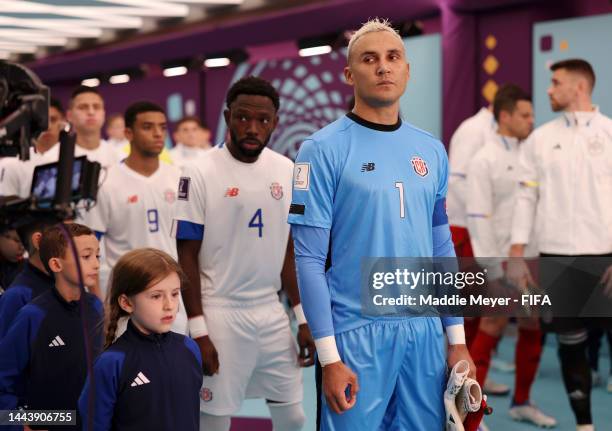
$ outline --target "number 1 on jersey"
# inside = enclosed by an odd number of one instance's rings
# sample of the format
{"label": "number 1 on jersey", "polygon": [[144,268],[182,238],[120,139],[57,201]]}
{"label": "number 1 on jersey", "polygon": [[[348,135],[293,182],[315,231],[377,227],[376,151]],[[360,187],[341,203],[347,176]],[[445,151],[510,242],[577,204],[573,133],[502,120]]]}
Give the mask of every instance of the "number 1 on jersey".
{"label": "number 1 on jersey", "polygon": [[405,218],[404,196],[404,191],[403,182],[395,182],[395,187],[399,189],[400,201],[400,218]]}
{"label": "number 1 on jersey", "polygon": [[258,228],[258,235],[261,239],[263,230],[262,211],[260,207],[255,213],[249,223],[248,227],[251,228]]}

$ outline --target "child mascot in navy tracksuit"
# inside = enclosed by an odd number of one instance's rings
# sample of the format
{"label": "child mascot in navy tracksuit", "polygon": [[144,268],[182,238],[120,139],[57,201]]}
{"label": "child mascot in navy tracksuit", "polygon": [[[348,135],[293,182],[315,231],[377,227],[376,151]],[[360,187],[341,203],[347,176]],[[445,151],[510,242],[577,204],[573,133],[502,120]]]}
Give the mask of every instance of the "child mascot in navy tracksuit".
{"label": "child mascot in navy tracksuit", "polygon": [[[76,410],[79,397],[87,375],[88,366],[103,349],[103,306],[98,298],[84,291],[79,274],[79,266],[84,287],[91,289],[97,282],[99,266],[98,256],[99,244],[93,232],[86,226],[73,223],[64,226],[56,225],[45,230],[40,241],[40,256],[47,273],[54,274],[55,284],[20,309],[0,343],[0,410],[10,410],[21,408],[32,410]],[[63,429],[80,430],[80,422],[71,414],[71,419],[76,419],[76,426],[58,422],[55,426],[39,425],[30,425],[31,429],[58,430]],[[73,238],[79,264],[78,265],[67,237]],[[8,429],[17,429],[13,425]]]}
{"label": "child mascot in navy tracksuit", "polygon": [[[111,286],[108,298],[106,344],[107,349],[101,354],[94,365],[93,382],[88,378],[79,400],[79,409],[85,431],[122,430],[199,431],[199,393],[203,380],[202,363],[199,349],[192,339],[169,331],[179,308],[179,297],[184,278],[180,267],[168,254],[155,249],[147,248],[134,250],[123,255],[113,269]],[[114,342],[118,320],[125,316],[130,316],[126,331]]]}

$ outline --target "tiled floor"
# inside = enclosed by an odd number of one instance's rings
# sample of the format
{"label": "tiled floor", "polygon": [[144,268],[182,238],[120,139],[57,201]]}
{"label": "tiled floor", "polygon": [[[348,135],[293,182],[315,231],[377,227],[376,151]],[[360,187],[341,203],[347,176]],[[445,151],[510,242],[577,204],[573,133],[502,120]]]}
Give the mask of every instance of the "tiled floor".
{"label": "tiled floor", "polygon": [[[543,411],[556,417],[559,423],[557,430],[575,430],[574,421],[561,379],[554,338],[549,336],[544,352],[538,377],[532,389],[532,399]],[[487,417],[486,422],[491,431],[533,431],[538,429],[532,426],[515,422],[510,419],[507,413],[510,401],[510,397],[490,397],[489,402],[495,411],[492,416]],[[262,418],[269,418],[268,410],[263,400],[247,400],[239,414],[242,418],[238,421],[234,421],[232,431],[258,431],[271,430],[271,422],[267,421],[249,421],[245,417]],[[599,387],[594,389],[592,396],[593,410],[593,415],[597,431],[607,431],[612,430],[612,394],[606,393],[605,388]],[[304,371],[304,404],[307,420],[304,431],[315,431],[315,417],[316,411],[314,373],[314,369],[310,368]],[[513,360],[515,337],[506,337],[500,345],[499,357],[508,360]],[[490,377],[499,382],[513,385],[514,375],[492,371]],[[604,348],[600,362],[606,377],[609,364],[607,348]]]}

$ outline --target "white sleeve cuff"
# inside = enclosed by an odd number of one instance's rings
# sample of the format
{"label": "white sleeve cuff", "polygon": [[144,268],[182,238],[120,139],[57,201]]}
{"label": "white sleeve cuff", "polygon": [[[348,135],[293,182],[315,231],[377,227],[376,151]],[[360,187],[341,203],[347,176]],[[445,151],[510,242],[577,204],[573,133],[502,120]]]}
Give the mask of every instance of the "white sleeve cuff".
{"label": "white sleeve cuff", "polygon": [[511,233],[511,244],[527,244],[529,243],[531,227],[529,226],[513,226]]}
{"label": "white sleeve cuff", "polygon": [[458,324],[454,325],[446,326],[446,332],[449,345],[466,344],[465,333],[463,324]]}
{"label": "white sleeve cuff", "polygon": [[335,338],[333,335],[314,340],[317,351],[317,353],[321,366],[325,367],[327,365],[337,362],[341,360],[337,348]]}
{"label": "white sleeve cuff", "polygon": [[194,317],[188,319],[188,324],[190,337],[194,339],[202,337],[208,335],[208,331],[206,323],[203,315],[198,316]]}
{"label": "white sleeve cuff", "polygon": [[307,320],[302,307],[301,303],[293,307],[293,310],[299,327],[299,325],[307,324]]}

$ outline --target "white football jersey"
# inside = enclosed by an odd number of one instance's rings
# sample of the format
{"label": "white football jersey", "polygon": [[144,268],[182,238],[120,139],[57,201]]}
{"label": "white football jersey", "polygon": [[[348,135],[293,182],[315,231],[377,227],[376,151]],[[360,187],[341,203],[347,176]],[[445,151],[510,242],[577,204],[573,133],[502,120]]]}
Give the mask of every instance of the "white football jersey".
{"label": "white football jersey", "polygon": [[[286,252],[289,232],[287,218],[291,199],[293,164],[289,159],[266,148],[255,163],[243,163],[233,157],[226,147],[210,150],[197,164],[188,164],[183,171],[179,186],[173,233],[178,238],[203,240],[199,256],[202,296],[203,303],[207,305],[266,301],[274,299],[281,286],[280,275]],[[185,235],[189,231],[200,232],[200,237]]]}
{"label": "white football jersey", "polygon": [[111,269],[123,254],[135,248],[150,247],[162,250],[177,259],[175,239],[170,236],[177,187],[181,173],[177,168],[161,163],[157,171],[148,178],[132,170],[124,162],[108,169],[107,175],[98,192],[96,205],[88,212],[83,214],[85,224],[97,232],[102,232],[106,253],[106,262]]}
{"label": "white football jersey", "polygon": [[[176,197],[176,191],[180,175],[178,168],[162,163],[153,175],[146,177],[132,170],[124,163],[120,163],[108,169],[107,175],[98,192],[96,206],[83,215],[83,223],[95,231],[103,233],[102,242],[104,253],[101,271],[101,290],[106,291],[106,281],[102,277],[108,277],[112,269],[122,255],[136,248],[151,247],[164,251],[177,260],[176,241],[170,234]],[[187,317],[181,296],[179,310],[172,331],[187,334]]]}

